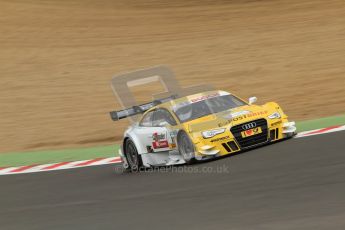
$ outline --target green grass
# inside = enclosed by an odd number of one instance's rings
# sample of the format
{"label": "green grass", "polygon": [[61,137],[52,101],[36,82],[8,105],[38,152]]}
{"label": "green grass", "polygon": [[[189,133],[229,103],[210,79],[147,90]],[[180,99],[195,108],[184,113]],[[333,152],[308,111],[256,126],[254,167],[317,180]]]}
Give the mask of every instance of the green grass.
{"label": "green grass", "polygon": [[296,122],[296,125],[299,133],[300,132],[315,129],[323,128],[338,125],[345,125],[345,115],[339,115],[341,116],[336,116],[328,117],[312,120],[302,121]]}
{"label": "green grass", "polygon": [[8,153],[0,154],[0,167],[39,164],[53,163],[67,161],[74,161],[90,159],[104,157],[111,157],[118,156],[118,152],[119,146],[115,145],[105,146],[85,148],[72,149],[56,150],[52,150],[28,152],[22,152]]}
{"label": "green grass", "polygon": [[[103,157],[111,157],[118,156],[118,152],[119,146],[115,145],[105,146],[85,148],[72,149],[56,150],[49,151],[49,150],[44,151],[24,152],[6,153],[0,154],[0,167],[12,166],[16,166],[36,164],[56,163],[56,162],[84,160]],[[297,122],[297,127],[299,132],[304,131],[321,128],[337,125],[341,125],[345,124],[345,115],[329,117],[313,120],[303,121]]]}

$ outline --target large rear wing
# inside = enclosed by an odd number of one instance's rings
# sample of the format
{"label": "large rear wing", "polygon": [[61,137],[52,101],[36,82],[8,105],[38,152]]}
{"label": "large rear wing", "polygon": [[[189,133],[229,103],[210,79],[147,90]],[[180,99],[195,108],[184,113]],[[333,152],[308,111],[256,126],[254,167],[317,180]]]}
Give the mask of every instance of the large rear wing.
{"label": "large rear wing", "polygon": [[138,114],[141,114],[145,112],[153,107],[166,102],[173,100],[177,98],[177,95],[173,95],[162,99],[158,99],[151,102],[131,107],[123,110],[115,111],[111,111],[110,114],[112,120],[115,121],[132,116],[134,116]]}
{"label": "large rear wing", "polygon": [[[113,77],[111,82],[111,86],[114,94],[117,98],[121,107],[126,109],[110,112],[112,120],[116,121],[128,117],[129,122],[135,122],[140,117],[135,115],[141,114],[158,104],[174,99],[171,95],[177,95],[181,97],[214,89],[210,84],[192,86],[185,88],[181,87],[174,74],[167,66],[157,66],[150,68],[120,74]],[[160,82],[165,91],[152,95],[152,102],[140,105],[136,105],[138,104],[130,89],[132,87],[144,86],[149,84],[152,82]]]}

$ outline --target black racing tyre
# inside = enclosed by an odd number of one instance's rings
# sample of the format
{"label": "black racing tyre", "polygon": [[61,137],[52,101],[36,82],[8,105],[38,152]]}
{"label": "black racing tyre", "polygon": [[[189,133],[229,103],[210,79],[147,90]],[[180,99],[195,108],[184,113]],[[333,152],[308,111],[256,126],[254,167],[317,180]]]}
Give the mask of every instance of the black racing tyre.
{"label": "black racing tyre", "polygon": [[177,136],[177,145],[179,152],[187,164],[190,164],[194,162],[195,160],[195,147],[192,141],[186,132],[182,131],[180,131]]}
{"label": "black racing tyre", "polygon": [[127,139],[125,143],[125,154],[129,167],[130,170],[133,171],[139,171],[142,166],[142,161],[141,157],[138,153],[137,149],[134,143],[131,139]]}

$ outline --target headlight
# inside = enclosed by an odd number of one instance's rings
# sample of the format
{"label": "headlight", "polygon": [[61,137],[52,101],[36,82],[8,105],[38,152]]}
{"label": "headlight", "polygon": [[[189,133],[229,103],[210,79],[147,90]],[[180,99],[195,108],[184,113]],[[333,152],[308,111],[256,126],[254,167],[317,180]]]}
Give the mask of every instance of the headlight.
{"label": "headlight", "polygon": [[281,116],[279,112],[275,112],[268,116],[269,119],[274,119],[281,118]]}
{"label": "headlight", "polygon": [[226,129],[224,127],[223,129],[219,129],[204,131],[202,132],[202,136],[205,138],[210,138],[222,133],[224,133]]}

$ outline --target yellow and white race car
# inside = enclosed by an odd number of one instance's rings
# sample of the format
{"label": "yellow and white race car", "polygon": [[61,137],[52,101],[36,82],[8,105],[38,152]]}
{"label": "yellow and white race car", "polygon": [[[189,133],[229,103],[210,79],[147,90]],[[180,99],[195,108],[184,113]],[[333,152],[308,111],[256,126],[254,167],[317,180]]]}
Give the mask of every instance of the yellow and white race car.
{"label": "yellow and white race car", "polygon": [[117,120],[135,115],[142,114],[140,121],[132,125],[125,131],[120,153],[125,168],[135,170],[146,167],[182,164],[219,157],[280,140],[291,137],[296,134],[295,122],[289,122],[286,115],[278,104],[274,102],[269,102],[263,105],[255,105],[256,97],[251,97],[247,102],[234,95],[224,91],[210,91],[179,98],[173,96],[123,110],[111,112],[112,119]]}

